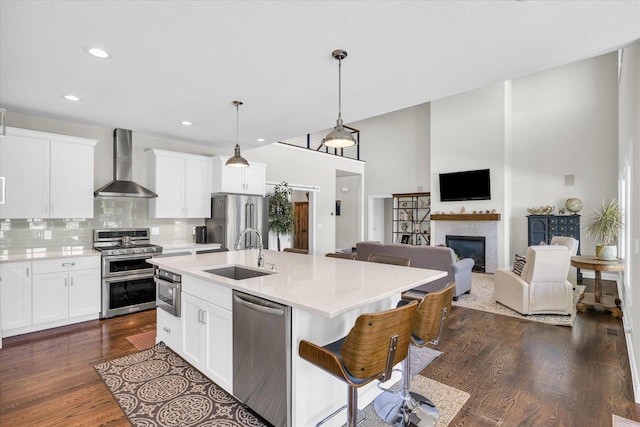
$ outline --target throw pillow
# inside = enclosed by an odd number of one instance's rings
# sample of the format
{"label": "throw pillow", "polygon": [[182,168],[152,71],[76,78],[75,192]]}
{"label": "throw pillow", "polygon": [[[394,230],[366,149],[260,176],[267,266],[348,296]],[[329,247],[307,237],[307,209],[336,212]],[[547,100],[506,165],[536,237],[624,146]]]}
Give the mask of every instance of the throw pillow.
{"label": "throw pillow", "polygon": [[516,274],[520,276],[521,276],[523,268],[524,268],[526,262],[526,258],[527,257],[516,254],[515,257],[512,271]]}

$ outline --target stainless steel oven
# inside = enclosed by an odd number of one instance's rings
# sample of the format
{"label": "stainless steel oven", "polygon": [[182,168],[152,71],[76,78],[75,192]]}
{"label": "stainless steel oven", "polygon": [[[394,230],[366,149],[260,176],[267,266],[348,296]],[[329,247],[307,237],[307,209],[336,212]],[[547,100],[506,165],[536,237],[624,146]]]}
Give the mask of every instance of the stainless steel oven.
{"label": "stainless steel oven", "polygon": [[154,278],[156,286],[156,303],[157,307],[166,311],[174,316],[179,317],[181,316],[181,311],[180,307],[181,303],[181,276],[177,274],[158,268],[157,268]]}
{"label": "stainless steel oven", "polygon": [[147,262],[155,254],[162,253],[162,247],[149,243],[149,229],[106,229],[102,230],[94,230],[94,248],[102,252],[102,302],[101,317],[106,318],[154,308],[156,307],[156,287],[154,279],[154,266]]}

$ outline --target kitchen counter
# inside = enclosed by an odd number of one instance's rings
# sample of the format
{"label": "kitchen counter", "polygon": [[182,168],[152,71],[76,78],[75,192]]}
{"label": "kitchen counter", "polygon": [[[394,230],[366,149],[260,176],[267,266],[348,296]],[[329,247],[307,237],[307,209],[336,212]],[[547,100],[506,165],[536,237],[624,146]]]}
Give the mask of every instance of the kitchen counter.
{"label": "kitchen counter", "polygon": [[[346,403],[345,384],[298,356],[299,341],[305,339],[323,346],[346,335],[360,314],[378,312],[395,307],[403,291],[445,276],[447,272],[284,252],[264,250],[265,267],[259,269],[272,274],[241,280],[235,280],[205,272],[211,268],[238,265],[257,270],[258,249],[245,250],[151,259],[150,263],[183,276],[182,317],[173,317],[158,309],[158,331],[178,331],[178,335],[172,345],[195,366],[200,363],[211,378],[221,377],[229,392],[233,392],[232,360],[237,356],[232,350],[232,327],[231,296],[227,289],[237,290],[291,307],[290,340],[291,347],[289,351],[291,392],[288,401],[291,419],[290,426],[312,426]],[[359,405],[363,407],[370,403],[380,391],[375,381],[359,389]],[[210,299],[203,301],[185,292],[187,277],[191,283],[190,288],[209,295]],[[326,427],[343,426],[345,418],[343,413],[329,421]],[[201,355],[207,350],[206,338],[215,341],[215,351],[209,357]],[[400,375],[396,373],[384,384],[387,388],[400,379]],[[287,377],[287,372],[275,369],[270,375]],[[204,311],[207,318],[205,330],[200,317]],[[212,285],[210,290],[205,290],[207,283]],[[166,337],[166,333],[158,332],[158,336]],[[214,334],[210,339],[206,332]],[[275,271],[270,270],[275,263]]]}
{"label": "kitchen counter", "polygon": [[45,248],[23,249],[22,250],[0,255],[0,263],[29,261],[38,260],[57,259],[71,257],[100,256],[100,252],[92,248],[78,247],[59,247],[55,248]]}
{"label": "kitchen counter", "polygon": [[213,249],[217,249],[221,247],[221,244],[217,243],[197,243],[193,242],[185,243],[170,243],[172,244],[164,243],[165,244],[152,242],[153,244],[157,244],[163,247],[163,251],[188,250]]}
{"label": "kitchen counter", "polygon": [[[265,266],[261,269],[273,274],[241,280],[235,280],[205,272],[203,270],[222,266],[239,265],[257,268],[258,249],[205,254],[194,256],[151,259],[150,263],[179,274],[188,275],[213,283],[238,290],[296,308],[331,318],[383,299],[388,298],[425,283],[445,276],[447,272],[418,268],[413,268],[292,253],[264,250]],[[275,264],[276,271],[270,271],[271,264]]]}

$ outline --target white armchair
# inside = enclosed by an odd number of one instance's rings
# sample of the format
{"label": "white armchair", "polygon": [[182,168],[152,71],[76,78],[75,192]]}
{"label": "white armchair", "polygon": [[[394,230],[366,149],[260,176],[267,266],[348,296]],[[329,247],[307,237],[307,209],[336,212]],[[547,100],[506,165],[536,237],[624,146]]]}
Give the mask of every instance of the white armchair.
{"label": "white armchair", "polygon": [[527,249],[526,257],[527,261],[520,276],[507,269],[496,269],[494,280],[495,284],[494,289],[496,301],[524,315],[533,314],[555,314],[568,315],[573,312],[573,285],[566,279],[570,264],[570,252],[567,247],[560,245],[547,245],[545,246],[532,246]]}
{"label": "white armchair", "polygon": [[[553,236],[550,243],[552,245],[559,245],[566,246],[570,252],[570,256],[576,256],[578,249],[579,245],[579,241],[572,237],[564,236]],[[567,279],[571,282],[574,289],[577,285],[577,267],[570,266]]]}

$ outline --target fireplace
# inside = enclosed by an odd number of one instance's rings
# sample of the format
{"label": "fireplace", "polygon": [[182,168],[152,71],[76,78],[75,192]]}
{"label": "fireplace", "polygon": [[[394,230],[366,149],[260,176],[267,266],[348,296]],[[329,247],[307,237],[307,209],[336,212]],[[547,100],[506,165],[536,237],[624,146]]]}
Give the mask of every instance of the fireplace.
{"label": "fireplace", "polygon": [[446,235],[446,246],[454,250],[460,259],[466,258],[470,258],[474,259],[475,263],[472,271],[485,272],[486,266],[485,237],[481,236],[470,236]]}

